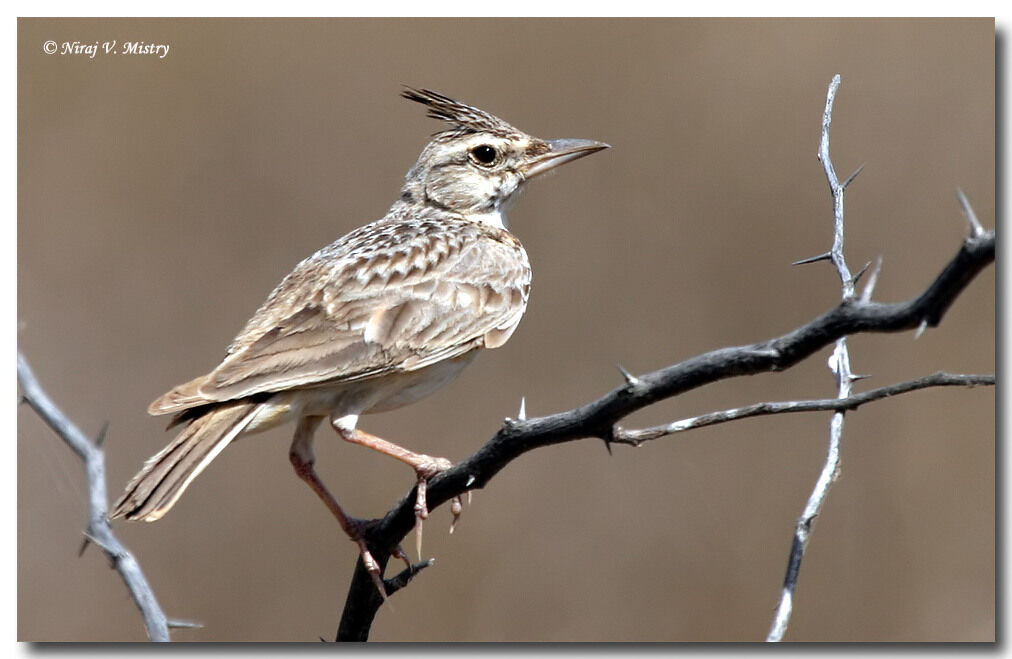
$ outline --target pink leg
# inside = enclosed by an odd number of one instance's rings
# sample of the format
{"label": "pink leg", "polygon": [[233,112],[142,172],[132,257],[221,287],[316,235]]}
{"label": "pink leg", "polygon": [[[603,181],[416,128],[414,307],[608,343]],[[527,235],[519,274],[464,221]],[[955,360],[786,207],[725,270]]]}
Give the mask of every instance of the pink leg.
{"label": "pink leg", "polygon": [[[313,433],[324,417],[304,417],[299,420],[291,447],[289,457],[297,475],[308,484],[333,514],[344,532],[358,545],[363,564],[382,597],[386,600],[386,593],[383,585],[380,566],[371,554],[364,539],[363,529],[361,521],[347,515],[317,475],[314,467],[315,457],[312,449]],[[395,557],[402,558],[410,569],[410,562],[398,546],[392,553]]]}
{"label": "pink leg", "polygon": [[[369,448],[390,456],[411,466],[417,477],[417,490],[414,510],[416,518],[416,549],[421,560],[421,554],[423,521],[427,518],[429,512],[426,499],[427,481],[434,476],[451,468],[454,464],[445,458],[416,453],[376,436],[355,428],[356,417],[345,417],[336,419],[332,418],[331,423],[340,436],[347,441]],[[451,507],[455,523],[460,511],[460,505]]]}

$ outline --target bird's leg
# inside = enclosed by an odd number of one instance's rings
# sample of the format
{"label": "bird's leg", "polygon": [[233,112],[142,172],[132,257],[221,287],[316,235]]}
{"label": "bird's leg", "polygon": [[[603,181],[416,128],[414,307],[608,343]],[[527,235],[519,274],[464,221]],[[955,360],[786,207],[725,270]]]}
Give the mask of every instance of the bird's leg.
{"label": "bird's leg", "polygon": [[[429,511],[426,498],[428,479],[451,468],[454,464],[447,459],[413,452],[398,445],[355,428],[357,415],[331,419],[332,425],[341,437],[347,441],[367,447],[395,458],[411,466],[417,477],[416,501],[414,508],[416,520],[416,548],[421,561],[422,528]],[[451,506],[455,522],[460,513],[460,506]]]}
{"label": "bird's leg", "polygon": [[[308,484],[324,503],[336,518],[342,529],[358,546],[363,564],[382,597],[386,600],[386,592],[383,585],[381,568],[370,552],[365,540],[363,522],[346,514],[316,473],[314,466],[315,458],[312,445],[314,432],[324,417],[315,416],[301,418],[298,423],[289,454],[290,460],[297,475]],[[390,553],[396,557],[401,558],[411,568],[410,562],[399,546]]]}

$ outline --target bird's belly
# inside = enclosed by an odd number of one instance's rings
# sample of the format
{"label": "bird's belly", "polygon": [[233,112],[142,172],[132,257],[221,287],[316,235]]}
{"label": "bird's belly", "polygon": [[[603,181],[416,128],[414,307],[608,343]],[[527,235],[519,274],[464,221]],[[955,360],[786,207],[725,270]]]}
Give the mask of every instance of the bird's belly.
{"label": "bird's belly", "polygon": [[359,415],[390,410],[411,404],[431,394],[454,379],[474,358],[478,351],[472,351],[458,358],[437,363],[420,370],[335,385],[291,390],[279,393],[263,404],[257,415],[249,425],[246,434],[260,432],[303,416],[330,416],[339,417],[351,414]]}
{"label": "bird's belly", "polygon": [[433,393],[457,377],[460,373],[475,357],[478,351],[474,350],[458,358],[437,363],[417,371],[392,376],[389,383],[378,383],[380,389],[372,402],[362,413],[380,412],[394,409],[411,404]]}

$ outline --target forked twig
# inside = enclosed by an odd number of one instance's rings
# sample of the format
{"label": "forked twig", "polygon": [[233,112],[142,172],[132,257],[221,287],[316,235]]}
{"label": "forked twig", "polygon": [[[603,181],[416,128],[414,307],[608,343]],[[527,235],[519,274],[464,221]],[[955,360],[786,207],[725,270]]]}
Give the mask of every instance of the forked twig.
{"label": "forked twig", "polygon": [[[107,501],[104,454],[99,444],[105,431],[100,432],[99,441],[93,443],[72,423],[52,401],[40,385],[26,360],[19,351],[17,358],[18,379],[23,399],[56,434],[78,455],[84,464],[89,493],[88,510],[88,524],[84,535],[86,540],[98,546],[106,555],[123,580],[142,615],[148,636],[152,641],[165,642],[170,641],[169,626],[184,626],[178,621],[169,621],[160,606],[137,561],[113,533],[107,515]],[[185,626],[195,626],[192,622]]]}

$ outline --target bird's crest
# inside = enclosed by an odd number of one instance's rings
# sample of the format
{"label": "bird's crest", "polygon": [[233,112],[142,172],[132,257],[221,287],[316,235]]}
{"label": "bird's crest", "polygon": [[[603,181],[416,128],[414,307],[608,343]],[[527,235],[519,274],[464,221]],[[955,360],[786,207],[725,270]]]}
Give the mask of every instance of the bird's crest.
{"label": "bird's crest", "polygon": [[422,104],[428,107],[427,116],[449,123],[450,127],[435,134],[437,138],[443,137],[449,139],[472,133],[484,132],[504,137],[520,134],[519,130],[496,116],[479,109],[454,100],[442,94],[426,89],[418,89],[407,87],[402,91],[402,97]]}

